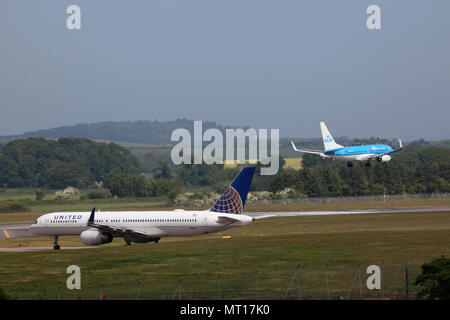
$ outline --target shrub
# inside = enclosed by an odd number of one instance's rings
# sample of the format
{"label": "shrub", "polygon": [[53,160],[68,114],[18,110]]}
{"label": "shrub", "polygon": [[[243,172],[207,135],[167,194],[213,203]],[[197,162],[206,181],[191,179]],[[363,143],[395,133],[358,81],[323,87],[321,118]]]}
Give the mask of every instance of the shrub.
{"label": "shrub", "polygon": [[0,203],[0,213],[6,213],[25,212],[29,212],[30,210],[30,208],[24,204],[20,202],[12,201],[7,201],[3,203]]}
{"label": "shrub", "polygon": [[45,193],[39,190],[37,191],[36,192],[36,201],[40,201],[44,199],[45,195]]}
{"label": "shrub", "polygon": [[100,189],[98,190],[94,190],[87,193],[86,196],[89,199],[107,199],[112,197],[111,192],[107,189]]}
{"label": "shrub", "polygon": [[3,288],[0,288],[0,300],[8,300],[10,299],[9,296],[4,293]]}
{"label": "shrub", "polygon": [[423,288],[416,294],[420,298],[428,297],[427,298],[432,300],[436,299],[441,300],[450,300],[450,260],[443,256],[430,262],[426,263],[421,266],[422,272],[415,280],[415,284]]}

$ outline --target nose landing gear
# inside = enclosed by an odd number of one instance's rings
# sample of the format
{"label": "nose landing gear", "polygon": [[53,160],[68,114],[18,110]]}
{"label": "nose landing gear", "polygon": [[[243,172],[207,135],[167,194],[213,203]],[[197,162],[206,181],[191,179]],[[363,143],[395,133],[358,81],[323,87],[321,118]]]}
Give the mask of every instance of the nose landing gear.
{"label": "nose landing gear", "polygon": [[55,250],[59,250],[60,248],[59,243],[58,245],[58,240],[59,236],[58,235],[54,235],[56,236],[53,236],[54,241],[53,244],[53,249]]}

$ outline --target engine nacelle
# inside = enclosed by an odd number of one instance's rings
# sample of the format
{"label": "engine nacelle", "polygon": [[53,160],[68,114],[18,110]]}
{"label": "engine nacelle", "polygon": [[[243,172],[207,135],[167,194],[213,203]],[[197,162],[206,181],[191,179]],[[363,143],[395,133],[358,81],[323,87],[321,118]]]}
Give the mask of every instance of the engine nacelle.
{"label": "engine nacelle", "polygon": [[100,231],[96,230],[87,230],[82,232],[80,236],[81,240],[82,243],[86,245],[93,246],[112,242],[113,238],[112,234],[108,233],[104,233]]}
{"label": "engine nacelle", "polygon": [[381,158],[381,162],[388,162],[393,158],[389,155],[383,155]]}

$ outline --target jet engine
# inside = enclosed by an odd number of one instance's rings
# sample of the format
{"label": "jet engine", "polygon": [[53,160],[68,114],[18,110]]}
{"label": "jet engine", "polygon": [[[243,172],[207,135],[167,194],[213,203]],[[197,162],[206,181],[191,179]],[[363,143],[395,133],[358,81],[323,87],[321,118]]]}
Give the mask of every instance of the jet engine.
{"label": "jet engine", "polygon": [[106,233],[96,230],[87,230],[82,232],[80,236],[81,240],[82,243],[86,245],[93,246],[112,242],[113,238],[112,234],[108,233]]}
{"label": "jet engine", "polygon": [[381,162],[388,162],[393,158],[389,155],[383,155],[381,158]]}

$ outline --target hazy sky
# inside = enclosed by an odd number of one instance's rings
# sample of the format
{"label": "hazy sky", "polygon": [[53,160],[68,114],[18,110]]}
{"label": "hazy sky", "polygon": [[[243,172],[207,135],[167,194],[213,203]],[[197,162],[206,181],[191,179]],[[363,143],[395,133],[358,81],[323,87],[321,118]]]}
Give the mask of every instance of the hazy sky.
{"label": "hazy sky", "polygon": [[[0,0],[0,135],[18,134],[27,131],[80,123],[110,120],[169,120],[180,118],[216,121],[226,125],[260,128],[280,128],[280,136],[320,137],[319,121],[326,121],[330,130],[335,136],[443,139],[450,139],[450,0],[421,1],[403,0],[388,1],[376,0],[141,0],[126,1],[98,0]],[[81,6],[81,30],[67,30],[66,25],[66,8],[72,4]],[[368,30],[366,8],[373,4],[380,5],[382,30]]]}

